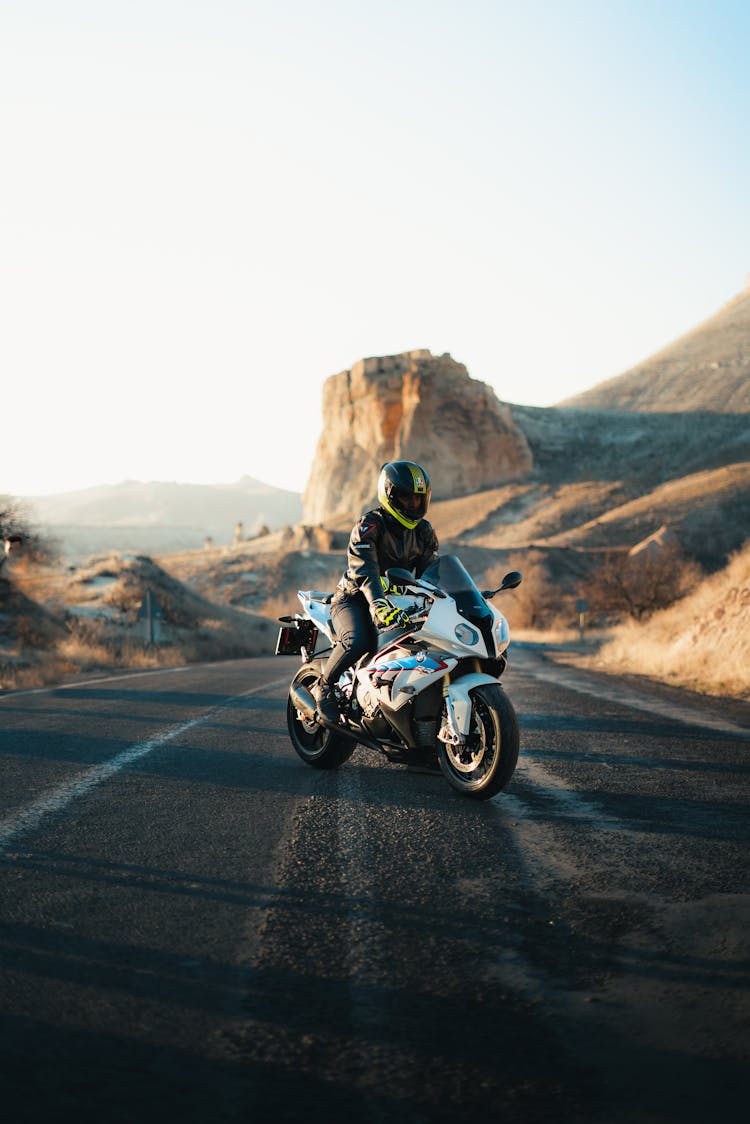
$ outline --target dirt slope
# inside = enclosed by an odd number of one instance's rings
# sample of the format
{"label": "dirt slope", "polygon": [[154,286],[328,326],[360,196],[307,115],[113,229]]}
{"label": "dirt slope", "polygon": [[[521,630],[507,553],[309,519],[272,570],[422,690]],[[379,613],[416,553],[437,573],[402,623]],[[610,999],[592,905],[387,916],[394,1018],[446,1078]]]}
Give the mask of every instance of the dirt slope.
{"label": "dirt slope", "polygon": [[689,596],[639,626],[631,622],[621,626],[609,644],[599,652],[594,662],[609,669],[647,675],[699,690],[750,699],[750,541],[733,556],[726,568],[707,579]]}
{"label": "dirt slope", "polygon": [[564,407],[615,409],[642,412],[711,411],[722,413],[750,413],[750,284],[745,291],[730,301],[715,315],[630,370],[560,403]]}

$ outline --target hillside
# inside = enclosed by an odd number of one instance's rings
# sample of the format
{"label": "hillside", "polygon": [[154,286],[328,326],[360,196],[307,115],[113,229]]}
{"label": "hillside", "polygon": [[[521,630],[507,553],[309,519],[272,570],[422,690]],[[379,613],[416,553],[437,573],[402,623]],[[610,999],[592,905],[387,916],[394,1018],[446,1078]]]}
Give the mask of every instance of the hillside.
{"label": "hillside", "polygon": [[712,411],[723,413],[750,413],[750,282],[745,290],[728,303],[715,315],[633,368],[559,404],[563,407],[614,409],[643,412]]}
{"label": "hillside", "polygon": [[613,671],[625,671],[649,676],[698,690],[750,699],[750,541],[730,561],[726,568],[706,580],[687,597],[652,617],[643,625],[628,623],[621,626],[610,641],[589,663]]}
{"label": "hillside", "polygon": [[637,540],[651,534],[662,524],[667,524],[677,535],[686,551],[709,569],[714,569],[744,542],[750,523],[750,463],[746,462],[714,470],[692,474],[665,483],[645,495],[611,508],[596,518],[582,523],[573,529],[550,536],[545,541],[552,546],[573,546],[586,549],[617,546],[630,547]]}
{"label": "hillside", "polygon": [[679,476],[750,459],[750,421],[747,416],[706,412],[640,413],[615,410],[540,408],[512,405],[512,420],[523,433],[533,456],[533,468],[523,479],[555,484],[579,481],[618,481],[627,487],[643,490]]}
{"label": "hillside", "polygon": [[652,415],[611,411],[546,409],[512,406],[513,422],[522,430],[533,455],[534,467],[524,478],[481,493],[432,503],[432,520],[441,538],[450,538],[472,546],[505,550],[530,547],[593,549],[630,547],[666,523],[684,539],[683,546],[710,570],[723,566],[729,553],[742,545],[750,525],[750,426],[745,415],[688,414]]}
{"label": "hillside", "polygon": [[[277,630],[274,620],[205,598],[148,557],[116,553],[93,559],[79,568],[25,567],[14,570],[12,581],[0,578],[0,689],[55,681],[85,671],[114,667],[158,666],[272,654]],[[147,592],[150,596],[150,616],[146,606]]]}

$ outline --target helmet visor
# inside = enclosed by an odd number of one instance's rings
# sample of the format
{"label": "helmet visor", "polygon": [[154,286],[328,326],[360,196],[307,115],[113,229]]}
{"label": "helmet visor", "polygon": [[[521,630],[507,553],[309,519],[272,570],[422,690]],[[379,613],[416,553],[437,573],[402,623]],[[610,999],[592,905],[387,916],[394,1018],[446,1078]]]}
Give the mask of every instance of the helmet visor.
{"label": "helmet visor", "polygon": [[427,493],[415,493],[405,492],[401,490],[394,490],[392,494],[391,501],[394,507],[410,520],[423,518],[427,511],[428,499]]}

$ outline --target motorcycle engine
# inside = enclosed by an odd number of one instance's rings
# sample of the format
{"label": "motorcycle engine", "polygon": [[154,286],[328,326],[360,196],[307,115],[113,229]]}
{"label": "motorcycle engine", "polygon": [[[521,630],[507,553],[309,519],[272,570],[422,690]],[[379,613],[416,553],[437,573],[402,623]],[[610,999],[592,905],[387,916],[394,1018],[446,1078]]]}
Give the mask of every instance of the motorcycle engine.
{"label": "motorcycle engine", "polygon": [[356,697],[363,714],[367,718],[373,718],[379,709],[380,703],[375,692],[370,689],[367,685],[360,683],[357,688]]}
{"label": "motorcycle engine", "polygon": [[378,739],[388,739],[394,736],[393,730],[387,720],[381,715],[376,715],[375,717],[362,719],[362,728]]}

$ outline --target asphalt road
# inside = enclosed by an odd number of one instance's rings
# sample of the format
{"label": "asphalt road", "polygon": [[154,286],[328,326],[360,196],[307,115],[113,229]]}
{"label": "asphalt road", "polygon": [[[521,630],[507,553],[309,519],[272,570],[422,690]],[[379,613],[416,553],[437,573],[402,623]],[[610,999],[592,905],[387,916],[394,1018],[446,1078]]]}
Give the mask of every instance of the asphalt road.
{"label": "asphalt road", "polygon": [[600,1124],[733,1123],[747,1118],[750,956],[749,791],[750,706],[706,701],[684,692],[560,668],[519,646],[504,682],[520,716],[523,752],[508,790],[484,805],[459,796],[439,777],[411,774],[361,749],[335,774],[311,770],[293,754],[285,728],[286,685],[298,663],[292,659],[266,659],[109,677],[0,698],[0,1009],[0,1112],[5,1122],[61,1122],[400,1121],[596,1122]]}

